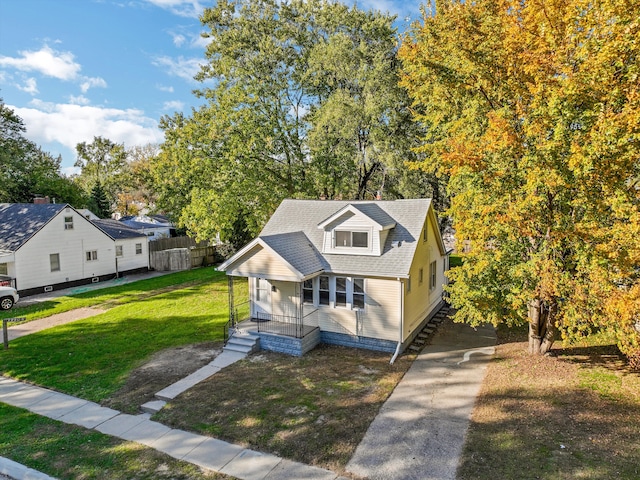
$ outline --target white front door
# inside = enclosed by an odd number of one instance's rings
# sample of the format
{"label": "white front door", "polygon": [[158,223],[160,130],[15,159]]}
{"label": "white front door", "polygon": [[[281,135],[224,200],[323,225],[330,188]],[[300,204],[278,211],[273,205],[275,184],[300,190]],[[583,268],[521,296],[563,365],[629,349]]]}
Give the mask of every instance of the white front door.
{"label": "white front door", "polygon": [[271,283],[267,279],[259,278],[255,278],[255,292],[254,313],[257,317],[260,313],[269,315],[272,313],[271,298]]}

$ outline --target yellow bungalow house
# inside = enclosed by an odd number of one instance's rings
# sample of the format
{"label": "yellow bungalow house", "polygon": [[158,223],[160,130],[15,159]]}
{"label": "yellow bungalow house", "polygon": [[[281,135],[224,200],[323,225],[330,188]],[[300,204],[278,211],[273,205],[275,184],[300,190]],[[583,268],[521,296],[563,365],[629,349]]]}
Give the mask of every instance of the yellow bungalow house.
{"label": "yellow bungalow house", "polygon": [[229,336],[238,343],[259,344],[259,348],[301,356],[321,342],[390,352],[395,356],[403,351],[442,305],[448,258],[430,198],[387,201],[348,201],[284,200],[263,229],[259,236],[218,267],[230,277],[247,277],[249,282],[249,317],[244,319],[237,318],[232,290],[230,294],[230,311]]}

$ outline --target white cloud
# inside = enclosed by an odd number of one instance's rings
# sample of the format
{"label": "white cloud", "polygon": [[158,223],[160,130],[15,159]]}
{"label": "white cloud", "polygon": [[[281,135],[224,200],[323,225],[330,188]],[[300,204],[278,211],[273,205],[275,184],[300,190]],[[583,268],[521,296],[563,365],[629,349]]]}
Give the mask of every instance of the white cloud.
{"label": "white cloud", "polygon": [[186,42],[186,38],[184,35],[180,34],[171,34],[173,38],[173,42],[175,46],[180,47]]}
{"label": "white cloud", "polygon": [[32,95],[39,93],[37,86],[37,83],[36,79],[31,77],[32,78],[27,78],[25,81],[24,86],[18,85],[17,86],[18,89],[23,91]]}
{"label": "white cloud", "polygon": [[70,95],[69,97],[69,101],[71,104],[80,105],[88,105],[90,104],[90,100],[84,96],[82,95],[76,96]]}
{"label": "white cloud", "polygon": [[93,87],[97,87],[106,88],[107,84],[105,80],[99,77],[84,77],[80,85],[82,93],[86,93],[89,89]]}
{"label": "white cloud", "polygon": [[170,75],[176,76],[190,81],[194,81],[194,77],[200,70],[200,66],[206,62],[202,59],[196,58],[186,59],[181,56],[177,60],[167,56],[163,56],[155,58],[152,63],[156,66],[161,67],[166,69]]}
{"label": "white cloud", "polygon": [[172,93],[174,92],[174,88],[173,86],[169,86],[157,85],[156,88],[161,91],[166,92]]}
{"label": "white cloud", "polygon": [[37,71],[44,75],[62,80],[72,80],[76,78],[81,70],[81,66],[74,61],[74,55],[69,52],[61,52],[51,49],[48,45],[44,45],[39,51],[20,51],[21,57],[15,57],[0,56],[0,67],[11,67],[21,71]]}
{"label": "white cloud", "polygon": [[185,104],[181,101],[167,101],[169,102],[165,102],[163,106],[163,110],[168,111],[179,111],[183,110]]}
{"label": "white cloud", "polygon": [[176,15],[184,17],[196,18],[203,12],[204,8],[198,0],[147,0],[147,2],[164,9],[168,10]]}
{"label": "white cloud", "polygon": [[78,143],[85,142],[91,142],[95,136],[101,136],[118,143],[124,143],[126,147],[162,142],[163,135],[159,128],[156,120],[146,117],[142,111],[133,109],[126,110],[73,104],[53,104],[35,100],[31,102],[32,108],[23,108],[10,106],[23,121],[27,129],[26,137],[40,145],[47,143],[58,143],[73,151]]}

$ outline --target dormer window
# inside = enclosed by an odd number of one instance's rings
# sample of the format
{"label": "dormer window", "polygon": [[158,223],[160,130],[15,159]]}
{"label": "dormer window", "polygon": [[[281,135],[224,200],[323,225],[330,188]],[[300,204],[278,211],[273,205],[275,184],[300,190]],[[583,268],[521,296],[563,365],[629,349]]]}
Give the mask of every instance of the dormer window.
{"label": "dormer window", "polygon": [[335,247],[338,248],[347,247],[364,248],[368,248],[369,244],[369,236],[368,232],[347,231],[343,231],[335,230]]}

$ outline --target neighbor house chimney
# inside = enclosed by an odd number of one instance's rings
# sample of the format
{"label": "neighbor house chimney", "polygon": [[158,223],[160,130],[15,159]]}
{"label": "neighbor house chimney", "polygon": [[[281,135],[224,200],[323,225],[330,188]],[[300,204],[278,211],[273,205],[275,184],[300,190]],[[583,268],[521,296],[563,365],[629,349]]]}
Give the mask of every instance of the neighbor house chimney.
{"label": "neighbor house chimney", "polygon": [[49,204],[50,202],[50,200],[48,196],[43,197],[41,196],[37,196],[33,199],[33,203],[36,204]]}

